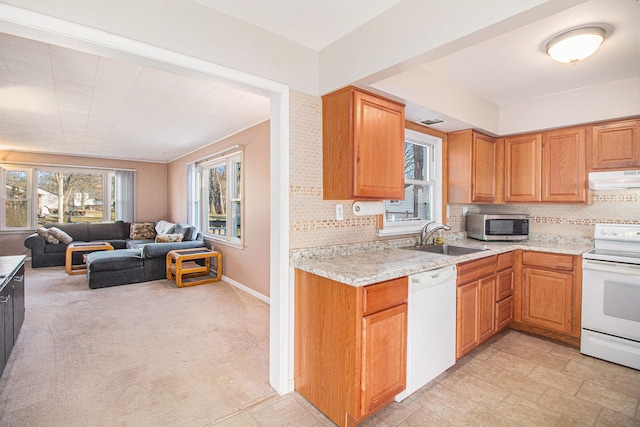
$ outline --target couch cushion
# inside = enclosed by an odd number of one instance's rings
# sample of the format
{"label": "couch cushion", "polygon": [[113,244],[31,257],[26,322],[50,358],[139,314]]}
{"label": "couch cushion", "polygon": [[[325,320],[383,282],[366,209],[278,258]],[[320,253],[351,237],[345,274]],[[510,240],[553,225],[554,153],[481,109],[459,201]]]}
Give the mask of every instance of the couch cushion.
{"label": "couch cushion", "polygon": [[123,270],[138,267],[143,265],[143,261],[140,250],[132,249],[122,249],[124,250],[105,251],[93,252],[87,255],[87,260],[88,270],[92,272]]}
{"label": "couch cushion", "polygon": [[56,227],[52,227],[48,229],[48,233],[51,235],[60,242],[66,244],[67,244],[71,243],[74,239],[68,234],[62,230]]}
{"label": "couch cushion", "polygon": [[176,224],[163,220],[161,220],[156,223],[155,228],[157,234],[169,234],[173,233],[174,228]]}
{"label": "couch cushion", "polygon": [[183,223],[179,222],[175,226],[172,233],[179,234],[183,234],[183,241],[192,241],[196,239],[197,235],[197,231],[196,227]]}
{"label": "couch cushion", "polygon": [[132,223],[130,227],[130,231],[129,238],[133,240],[154,239],[156,234],[155,229],[154,223]]}
{"label": "couch cushion", "polygon": [[89,237],[89,241],[124,240],[128,238],[129,230],[123,221],[117,221],[112,223],[107,222],[103,223],[96,223],[88,225]]}
{"label": "couch cushion", "polygon": [[48,223],[43,226],[47,228],[55,227],[63,231],[69,235],[74,241],[90,241],[90,238],[88,228],[89,224],[84,222],[82,223]]}
{"label": "couch cushion", "polygon": [[150,243],[154,243],[156,241],[153,239],[144,239],[140,240],[128,240],[126,243],[126,248],[129,249],[139,249],[143,247],[145,245]]}
{"label": "couch cushion", "polygon": [[183,241],[183,234],[157,234],[155,240],[156,243],[162,243],[179,242]]}
{"label": "couch cushion", "polygon": [[36,231],[39,236],[44,239],[47,243],[53,244],[57,244],[60,242],[59,241],[55,236],[50,233],[49,234],[49,229],[43,227],[39,227]]}
{"label": "couch cushion", "polygon": [[44,253],[46,254],[55,253],[65,253],[66,251],[67,245],[62,243],[57,243],[59,244],[49,244],[45,245],[44,249]]}

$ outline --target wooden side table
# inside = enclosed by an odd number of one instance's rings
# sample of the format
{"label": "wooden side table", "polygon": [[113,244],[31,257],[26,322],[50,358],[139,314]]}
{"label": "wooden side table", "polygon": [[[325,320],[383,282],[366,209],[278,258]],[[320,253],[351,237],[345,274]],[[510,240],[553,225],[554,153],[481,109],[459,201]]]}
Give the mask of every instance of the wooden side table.
{"label": "wooden side table", "polygon": [[[168,280],[175,280],[177,287],[182,287],[213,283],[221,280],[222,274],[222,257],[221,253],[205,248],[193,248],[191,249],[175,250],[167,253],[166,260],[166,275]],[[215,258],[217,263],[216,270],[216,277],[210,277],[211,258]],[[204,260],[205,265],[203,266],[191,262],[184,266],[184,262]],[[183,279],[190,279],[197,278],[199,279],[186,281]]]}
{"label": "wooden side table", "polygon": [[66,250],[65,269],[68,275],[86,274],[86,265],[84,262],[81,264],[73,264],[72,260],[74,252],[82,252],[87,253],[95,251],[112,250],[114,249],[110,243],[106,242],[73,242],[68,245]]}

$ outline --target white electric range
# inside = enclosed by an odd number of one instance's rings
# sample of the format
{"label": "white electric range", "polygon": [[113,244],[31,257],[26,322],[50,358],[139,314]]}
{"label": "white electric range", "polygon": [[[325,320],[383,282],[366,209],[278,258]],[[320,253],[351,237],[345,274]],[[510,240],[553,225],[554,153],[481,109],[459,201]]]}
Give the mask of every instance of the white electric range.
{"label": "white electric range", "polygon": [[594,234],[595,248],[583,254],[582,319],[581,344],[580,351],[584,354],[640,370],[640,225],[614,224],[596,224]]}

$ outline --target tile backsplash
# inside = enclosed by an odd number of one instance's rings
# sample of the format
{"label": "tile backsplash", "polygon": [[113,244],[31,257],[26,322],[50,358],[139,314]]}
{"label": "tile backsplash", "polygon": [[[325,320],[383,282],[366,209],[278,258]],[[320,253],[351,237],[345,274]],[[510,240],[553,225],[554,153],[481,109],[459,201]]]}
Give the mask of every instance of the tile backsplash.
{"label": "tile backsplash", "polygon": [[[468,205],[469,211],[484,213],[521,213],[530,215],[530,234],[535,235],[546,235],[574,237],[592,237],[595,223],[609,223],[640,224],[640,189],[629,189],[627,190],[602,190],[594,191],[592,198],[593,203],[589,205],[571,204],[528,204],[506,205]],[[448,220],[453,230],[458,231],[465,231],[465,218],[462,214],[464,205],[455,205],[449,205],[450,215]]]}

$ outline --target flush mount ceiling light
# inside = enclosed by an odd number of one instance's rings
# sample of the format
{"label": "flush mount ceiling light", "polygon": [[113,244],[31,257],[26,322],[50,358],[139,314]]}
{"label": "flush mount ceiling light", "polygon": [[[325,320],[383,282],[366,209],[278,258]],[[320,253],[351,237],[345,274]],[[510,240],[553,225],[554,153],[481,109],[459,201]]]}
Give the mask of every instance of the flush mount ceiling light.
{"label": "flush mount ceiling light", "polygon": [[584,28],[580,28],[568,31],[553,38],[546,44],[546,53],[558,62],[565,63],[576,64],[577,62],[590,56],[598,49],[605,39],[605,30],[599,27],[588,27]]}

